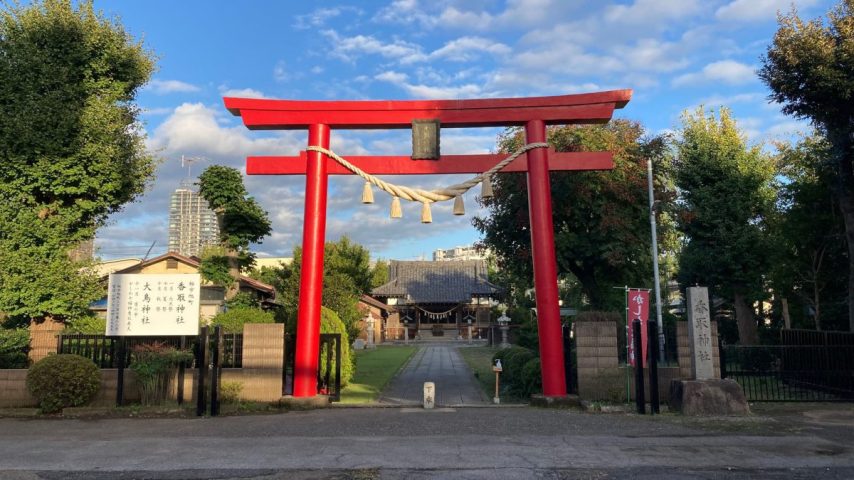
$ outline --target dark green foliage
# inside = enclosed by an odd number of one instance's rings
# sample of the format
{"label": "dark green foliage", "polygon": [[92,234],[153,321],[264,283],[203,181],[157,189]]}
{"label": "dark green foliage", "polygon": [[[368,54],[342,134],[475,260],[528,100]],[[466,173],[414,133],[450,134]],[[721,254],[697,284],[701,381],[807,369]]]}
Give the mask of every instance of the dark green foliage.
{"label": "dark green foliage", "polygon": [[[342,388],[348,384],[354,372],[354,363],[353,353],[350,349],[350,342],[346,327],[336,313],[330,309],[325,307],[321,307],[321,333],[337,333],[341,334],[341,352],[342,356],[341,371],[341,384]],[[325,350],[321,352],[321,371],[325,371],[326,361],[326,354]]]}
{"label": "dark green foliage", "polygon": [[139,110],[133,102],[139,88],[147,82],[154,68],[153,56],[125,32],[121,25],[95,11],[91,1],[43,0],[26,6],[4,3],[0,15],[0,97],[0,157],[4,163],[0,173],[0,259],[0,310],[11,316],[29,319],[49,316],[64,319],[86,315],[88,304],[103,294],[95,276],[81,272],[82,265],[71,260],[66,253],[83,241],[90,239],[110,215],[140,195],[154,175],[155,159],[145,150],[143,130],[137,127]]}
{"label": "dark green foliage", "polygon": [[27,354],[30,340],[28,329],[21,328],[15,329],[8,329],[0,328],[0,369],[11,369],[28,368],[29,362]]}
{"label": "dark green foliage", "polygon": [[[630,284],[641,286],[650,285],[651,262],[646,172],[646,159],[660,160],[667,154],[663,137],[648,138],[640,123],[623,120],[615,120],[604,126],[570,126],[550,128],[548,134],[549,141],[559,151],[613,151],[616,166],[612,171],[594,172],[555,172],[550,174],[558,272],[562,279],[576,279],[585,301],[593,308],[618,307],[624,302],[613,286]],[[521,174],[496,175],[494,183],[495,197],[482,201],[489,211],[489,217],[473,219],[473,224],[483,235],[483,244],[496,254],[498,267],[511,279],[527,279],[526,283],[514,289],[523,291],[529,286],[533,273],[531,256],[526,177]],[[671,222],[666,214],[659,217],[661,249],[666,252],[676,244]],[[511,130],[500,140],[500,151],[511,152],[524,143],[521,131]],[[660,170],[656,179],[660,200],[667,202],[672,194],[665,170]]]}
{"label": "dark green foliage", "polygon": [[42,411],[48,413],[58,412],[63,408],[83,405],[90,401],[99,391],[101,384],[101,373],[95,363],[88,359],[77,355],[67,354],[50,355],[36,363],[29,370],[26,381],[27,387],[31,395],[36,398]]}
{"label": "dark green foliage", "polygon": [[226,311],[218,314],[212,318],[210,322],[211,326],[222,326],[225,333],[242,333],[244,325],[248,323],[275,323],[274,315],[270,312],[264,311],[258,308],[245,307],[240,307],[230,308]]}
{"label": "dark green foliage", "polygon": [[239,292],[233,297],[225,302],[225,306],[227,309],[242,308],[258,308],[259,303],[255,296],[251,293],[247,292]]}
{"label": "dark green foliage", "polygon": [[828,13],[826,23],[820,19],[806,22],[800,19],[794,9],[787,15],[779,16],[779,27],[763,61],[759,76],[772,91],[771,99],[783,105],[783,112],[811,121],[830,146],[826,159],[834,194],[844,221],[847,246],[848,306],[848,328],[854,332],[854,242],[854,0],[841,0],[835,8]]}
{"label": "dark green foliage", "polygon": [[166,399],[170,373],[182,363],[189,362],[194,358],[192,352],[175,349],[167,344],[159,342],[138,345],[133,348],[130,367],[136,375],[141,395],[141,404],[146,405],[154,405],[159,404]]}
{"label": "dark green foliage", "polygon": [[503,370],[501,378],[505,388],[515,395],[524,397],[541,390],[541,382],[540,361],[535,351],[519,346],[499,350],[493,357],[493,364],[497,360],[501,360]]}

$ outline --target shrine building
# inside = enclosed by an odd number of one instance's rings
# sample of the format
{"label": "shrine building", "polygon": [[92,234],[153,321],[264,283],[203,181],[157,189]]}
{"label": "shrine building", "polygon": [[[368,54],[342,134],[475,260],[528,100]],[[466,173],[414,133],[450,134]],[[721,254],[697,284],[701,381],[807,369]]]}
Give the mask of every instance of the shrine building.
{"label": "shrine building", "polygon": [[394,313],[386,317],[384,326],[385,340],[403,339],[403,331],[407,331],[409,338],[427,340],[439,337],[447,339],[468,338],[468,325],[472,326],[472,339],[486,338],[486,332],[490,326],[490,308],[497,303],[497,298],[504,292],[501,288],[489,282],[486,264],[484,260],[473,260],[446,262],[424,261],[391,261],[389,267],[389,282],[372,290],[372,296],[394,308]]}

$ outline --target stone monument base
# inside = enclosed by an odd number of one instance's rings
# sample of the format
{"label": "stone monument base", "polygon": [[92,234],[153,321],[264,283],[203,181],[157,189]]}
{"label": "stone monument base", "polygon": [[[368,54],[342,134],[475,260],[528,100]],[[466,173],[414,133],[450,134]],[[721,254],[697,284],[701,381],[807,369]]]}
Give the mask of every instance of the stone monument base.
{"label": "stone monument base", "polygon": [[670,387],[670,405],[674,410],[679,411],[685,415],[746,415],[750,413],[746,398],[742,388],[737,382],[729,379],[709,379],[707,380],[672,380]]}
{"label": "stone monument base", "polygon": [[326,395],[318,395],[311,397],[294,397],[290,395],[287,395],[280,398],[281,399],[277,402],[279,408],[294,410],[308,410],[328,407],[330,403],[330,398]]}

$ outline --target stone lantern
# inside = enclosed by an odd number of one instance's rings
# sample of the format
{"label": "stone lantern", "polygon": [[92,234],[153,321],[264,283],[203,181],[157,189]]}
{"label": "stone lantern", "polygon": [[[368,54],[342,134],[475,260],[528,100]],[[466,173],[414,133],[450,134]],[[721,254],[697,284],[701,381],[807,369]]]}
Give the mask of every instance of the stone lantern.
{"label": "stone lantern", "polygon": [[510,347],[509,340],[508,342],[509,325],[511,318],[506,315],[506,308],[502,313],[502,314],[497,320],[501,333],[502,339],[499,348],[506,348]]}

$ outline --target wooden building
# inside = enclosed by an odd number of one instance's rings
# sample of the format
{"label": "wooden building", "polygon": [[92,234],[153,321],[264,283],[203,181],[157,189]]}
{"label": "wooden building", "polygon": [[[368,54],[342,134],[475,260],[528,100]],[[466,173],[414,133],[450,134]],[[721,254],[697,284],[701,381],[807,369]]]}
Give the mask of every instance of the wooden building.
{"label": "wooden building", "polygon": [[473,337],[478,338],[490,325],[490,309],[503,290],[488,281],[487,267],[484,260],[466,260],[445,262],[423,261],[391,261],[389,267],[389,282],[372,290],[372,296],[393,307],[395,312],[385,320],[385,339],[403,339],[403,331],[407,331],[410,338],[428,339],[438,337],[467,338],[469,325],[473,326]]}

